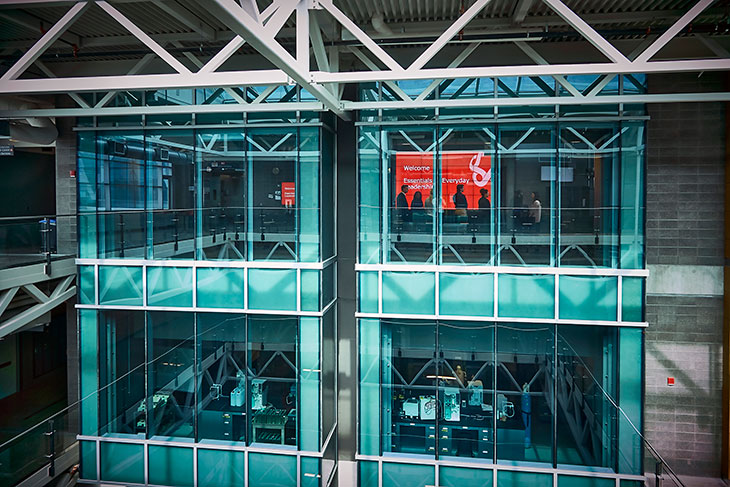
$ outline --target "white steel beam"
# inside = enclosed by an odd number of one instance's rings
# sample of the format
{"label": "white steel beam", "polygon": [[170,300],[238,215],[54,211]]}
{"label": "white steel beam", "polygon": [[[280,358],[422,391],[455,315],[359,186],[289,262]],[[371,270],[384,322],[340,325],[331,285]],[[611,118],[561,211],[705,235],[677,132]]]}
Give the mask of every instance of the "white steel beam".
{"label": "white steel beam", "polygon": [[[21,10],[0,10],[0,19],[4,19],[10,22],[24,27],[34,32],[39,32],[41,26],[42,20]],[[80,47],[82,43],[82,38],[75,34],[68,32],[61,33],[60,39],[71,44],[74,44]]]}
{"label": "white steel beam", "polygon": [[210,2],[205,5],[225,24],[232,30],[243,38],[260,53],[318,99],[329,109],[340,116],[344,113],[337,98],[326,88],[320,84],[312,82],[310,73],[301,69],[298,62],[269,34],[261,24],[255,22],[252,17],[232,0],[214,0]]}
{"label": "white steel beam", "polygon": [[[50,78],[58,78],[44,63],[39,60],[35,60],[35,65],[45,74]],[[68,96],[74,100],[80,107],[85,108],[90,108],[90,105],[81,97],[77,94],[72,92],[67,92]]]}
{"label": "white steel beam", "polygon": [[153,0],[153,3],[160,9],[187,27],[201,35],[205,39],[210,41],[215,39],[215,29],[203,21],[191,12],[180,5],[174,0]]}
{"label": "white steel beam", "polygon": [[5,291],[0,297],[0,317],[8,307],[10,303],[13,299],[19,289],[18,287],[14,287]]}
{"label": "white steel beam", "polygon": [[330,71],[330,67],[319,24],[316,14],[310,14],[309,18],[310,24],[310,34],[314,56],[317,64],[317,68],[321,71]]}
{"label": "white steel beam", "polygon": [[[514,43],[529,57],[537,63],[541,65],[547,65],[549,64],[538,52],[525,42],[519,41]],[[563,75],[553,75],[554,79],[570,93],[571,95],[581,97],[583,96],[581,92],[576,89]]]}
{"label": "white steel beam", "polygon": [[119,11],[104,0],[100,0],[95,3],[149,48],[154,52],[176,71],[182,74],[189,74],[190,72],[185,66],[148,35],[133,23]]}
{"label": "white steel beam", "polygon": [[[153,53],[148,53],[141,59],[128,71],[127,75],[136,75],[143,70],[146,65],[156,57]],[[119,91],[110,91],[95,105],[95,109],[96,108],[104,107]]]}
{"label": "white steel beam", "polygon": [[629,63],[628,59],[617,49],[560,0],[542,0],[549,6],[562,18],[575,29],[609,59],[615,63],[621,63],[619,64]]}
{"label": "white steel beam", "polygon": [[303,72],[310,72],[310,57],[309,53],[310,37],[310,23],[308,6],[306,1],[300,1],[296,7],[296,60]]}
{"label": "white steel beam", "polygon": [[[373,71],[380,71],[379,67],[370,59],[362,52],[356,47],[353,46],[348,48],[354,55],[364,63],[367,67]],[[397,96],[403,100],[407,101],[411,101],[411,98],[398,86],[396,82],[392,81],[383,81]]]}
{"label": "white steel beam", "polygon": [[695,37],[699,40],[709,49],[717,56],[721,58],[730,58],[730,52],[726,48],[721,45],[714,39],[710,38],[705,35],[701,34],[695,34]]}
{"label": "white steel beam", "polygon": [[68,27],[83,14],[88,7],[90,3],[83,2],[74,4],[58,22],[52,27],[1,77],[0,80],[16,80],[31,65],[43,54],[48,47],[61,37]]}
{"label": "white steel beam", "polygon": [[[230,97],[240,104],[245,104],[247,103],[245,99],[239,95],[236,91],[229,87],[225,87],[224,90]],[[194,55],[188,51],[184,51],[183,54],[186,58],[190,60],[192,64],[198,68],[203,68],[204,63],[201,61]],[[173,44],[177,47],[182,47],[182,43],[177,42]]]}
{"label": "white steel beam", "polygon": [[[480,44],[478,41],[469,45],[449,64],[448,68],[452,69],[458,67],[462,63],[478,48]],[[416,101],[424,100],[440,85],[443,80],[438,79],[429,84],[416,99]]]}
{"label": "white steel beam", "polygon": [[517,4],[514,9],[512,19],[515,24],[521,24],[525,19],[527,15],[535,0],[519,0]]}
{"label": "white steel beam", "polygon": [[439,36],[437,40],[430,45],[407,69],[409,70],[417,70],[423,68],[440,50],[479,13],[492,0],[478,0],[468,9],[450,26]]}
{"label": "white steel beam", "polygon": [[699,0],[694,6],[666,31],[643,52],[636,59],[637,62],[644,62],[648,61],[683,29],[699,15],[703,11],[716,0]]}
{"label": "white steel beam", "polygon": [[52,298],[50,298],[42,304],[37,304],[7,320],[0,323],[0,339],[10,334],[18,331],[35,320],[64,302],[76,294],[76,288],[75,286]]}

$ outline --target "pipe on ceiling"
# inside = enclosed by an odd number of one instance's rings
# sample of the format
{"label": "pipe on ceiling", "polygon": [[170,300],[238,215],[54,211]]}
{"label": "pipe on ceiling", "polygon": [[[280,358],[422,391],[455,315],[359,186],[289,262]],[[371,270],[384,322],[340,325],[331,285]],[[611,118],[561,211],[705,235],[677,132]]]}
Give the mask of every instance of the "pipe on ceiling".
{"label": "pipe on ceiling", "polygon": [[[44,118],[33,117],[22,120],[9,120],[9,133],[11,141],[18,141],[41,145],[48,145],[54,143],[58,136],[58,130],[54,122],[51,118],[43,117]],[[0,99],[0,107],[5,110],[20,110],[38,108],[35,104],[9,97],[4,97]]]}

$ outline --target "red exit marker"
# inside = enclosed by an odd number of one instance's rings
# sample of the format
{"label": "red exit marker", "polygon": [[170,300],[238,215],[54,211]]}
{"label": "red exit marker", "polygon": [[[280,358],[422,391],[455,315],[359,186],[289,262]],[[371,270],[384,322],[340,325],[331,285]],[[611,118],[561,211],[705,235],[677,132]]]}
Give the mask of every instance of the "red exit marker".
{"label": "red exit marker", "polygon": [[675,378],[673,377],[668,377],[667,380],[667,385],[670,386],[674,386],[675,384]]}

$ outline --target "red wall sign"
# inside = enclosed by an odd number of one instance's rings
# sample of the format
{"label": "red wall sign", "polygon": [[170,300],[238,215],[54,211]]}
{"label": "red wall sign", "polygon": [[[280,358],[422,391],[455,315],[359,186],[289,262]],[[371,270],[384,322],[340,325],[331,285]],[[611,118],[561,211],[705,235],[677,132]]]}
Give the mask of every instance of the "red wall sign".
{"label": "red wall sign", "polygon": [[281,190],[282,194],[281,201],[283,206],[291,207],[295,205],[296,197],[295,182],[281,182]]}
{"label": "red wall sign", "polygon": [[[442,207],[448,209],[455,209],[453,197],[458,184],[464,184],[464,192],[470,209],[477,209],[481,189],[486,188],[489,192],[490,204],[492,197],[491,156],[480,152],[447,152],[441,154],[441,183]],[[401,152],[396,154],[396,186],[393,198],[394,203],[402,185],[409,185],[409,190],[406,197],[410,206],[416,192],[421,192],[421,197],[424,202],[428,199],[433,187],[434,160],[433,153],[427,152],[419,153]]]}

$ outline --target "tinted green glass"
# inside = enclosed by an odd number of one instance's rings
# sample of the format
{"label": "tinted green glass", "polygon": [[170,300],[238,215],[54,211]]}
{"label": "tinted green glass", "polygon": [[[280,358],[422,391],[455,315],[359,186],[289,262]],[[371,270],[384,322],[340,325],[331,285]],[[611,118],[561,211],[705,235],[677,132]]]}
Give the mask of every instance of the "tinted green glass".
{"label": "tinted green glass", "polygon": [[382,468],[383,472],[382,477],[382,483],[383,487],[422,487],[428,485],[435,485],[435,472],[433,466],[395,463],[383,463]]}
{"label": "tinted green glass", "polygon": [[80,478],[84,479],[93,480],[97,479],[96,443],[91,441],[80,441]]}
{"label": "tinted green glass", "polygon": [[378,272],[359,272],[359,308],[361,312],[375,313],[378,312]]}
{"label": "tinted green glass", "polygon": [[321,483],[321,477],[320,460],[319,458],[301,457],[301,472],[300,487],[320,487]]}
{"label": "tinted green glass", "polygon": [[193,448],[183,448],[169,447],[154,445],[148,445],[149,463],[149,483],[157,485],[167,485],[179,487],[193,487]]}
{"label": "tinted green glass", "polygon": [[98,431],[98,398],[97,391],[99,387],[98,364],[98,341],[97,312],[93,310],[79,310],[79,348],[80,374],[81,414],[81,433],[87,435],[96,435]]}
{"label": "tinted green glass", "polygon": [[299,229],[299,251],[301,261],[309,262],[318,261],[320,253],[319,245],[320,195],[320,151],[319,128],[303,128],[299,129],[298,161],[299,179],[298,197],[300,222]]}
{"label": "tinted green glass", "polygon": [[361,319],[359,323],[360,330],[359,337],[360,366],[359,375],[360,395],[359,399],[360,415],[360,443],[360,453],[366,455],[379,455],[380,430],[379,426],[380,400],[380,320]]}
{"label": "tinted green glass", "polygon": [[359,262],[370,264],[380,262],[380,208],[381,152],[380,131],[379,127],[361,127],[359,142],[359,180],[360,184],[359,199]]}
{"label": "tinted green glass", "polygon": [[645,122],[625,122],[622,134],[621,167],[621,211],[620,220],[621,224],[620,247],[621,260],[620,264],[622,268],[644,268],[644,246],[645,224],[644,212],[645,184]]}
{"label": "tinted green glass", "polygon": [[441,466],[439,469],[439,485],[442,487],[489,487],[493,485],[493,470],[459,468],[455,467]]}
{"label": "tinted green glass", "polygon": [[378,487],[378,462],[359,461],[359,481],[358,485],[361,487]]}
{"label": "tinted green glass", "polygon": [[245,461],[244,452],[236,451],[215,450],[197,449],[198,461],[198,487],[239,487],[243,485],[245,479],[244,475]]}
{"label": "tinted green glass", "polygon": [[617,295],[618,277],[574,276],[561,275],[559,279],[559,291],[560,295],[559,312],[561,319],[612,321],[617,320]]}
{"label": "tinted green glass", "polygon": [[242,309],[244,306],[244,277],[245,269],[225,268],[202,268],[197,268],[197,306],[203,308],[227,308]]}
{"label": "tinted green glass", "polygon": [[144,475],[144,458],[143,445],[120,443],[101,442],[100,447],[101,469],[101,479],[106,481],[143,484],[145,482]]}
{"label": "tinted green glass", "polygon": [[622,277],[622,321],[639,322],[643,321],[644,311],[644,278]]}
{"label": "tinted green glass", "polygon": [[147,276],[148,306],[192,307],[192,268],[160,267],[147,267]]}
{"label": "tinted green glass", "polygon": [[552,475],[522,472],[506,471],[499,470],[497,476],[497,483],[498,487],[552,487]]}
{"label": "tinted green glass", "polygon": [[299,376],[300,386],[300,404],[299,413],[300,435],[299,445],[301,450],[319,451],[320,416],[320,397],[319,393],[320,379],[320,320],[317,318],[301,317],[299,334],[301,342],[300,351],[300,372]]}
{"label": "tinted green glass", "polygon": [[383,272],[383,313],[435,314],[435,275],[431,273],[393,272]]}
{"label": "tinted green glass", "polygon": [[296,310],[296,270],[272,269],[249,269],[248,289],[249,309]]}
{"label": "tinted green glass", "polygon": [[143,304],[142,275],[142,267],[99,266],[99,304],[114,305],[123,305],[140,306]]}
{"label": "tinted green glass", "polygon": [[586,477],[570,476],[558,475],[558,487],[615,487],[615,479],[606,479],[591,477]]}
{"label": "tinted green glass", "polygon": [[498,316],[503,317],[528,318],[554,318],[554,276],[532,275],[500,274],[498,280]]}
{"label": "tinted green glass", "polygon": [[304,311],[319,311],[320,289],[320,271],[316,270],[305,270],[301,270],[301,309]]}
{"label": "tinted green glass", "polygon": [[79,278],[79,285],[78,287],[79,291],[78,295],[80,304],[95,304],[95,279],[94,266],[78,266]]}
{"label": "tinted green glass", "polygon": [[619,438],[618,442],[619,454],[619,473],[641,474],[642,468],[643,442],[639,435],[642,428],[642,385],[643,365],[642,361],[643,351],[643,330],[634,328],[620,328],[619,333],[619,406],[624,413],[619,416]]}
{"label": "tinted green glass", "polygon": [[251,452],[249,455],[249,487],[297,487],[297,457],[295,456],[264,454]]}
{"label": "tinted green glass", "polygon": [[439,309],[441,315],[468,316],[492,316],[494,311],[494,276],[490,274],[444,273],[440,273],[439,290]]}

